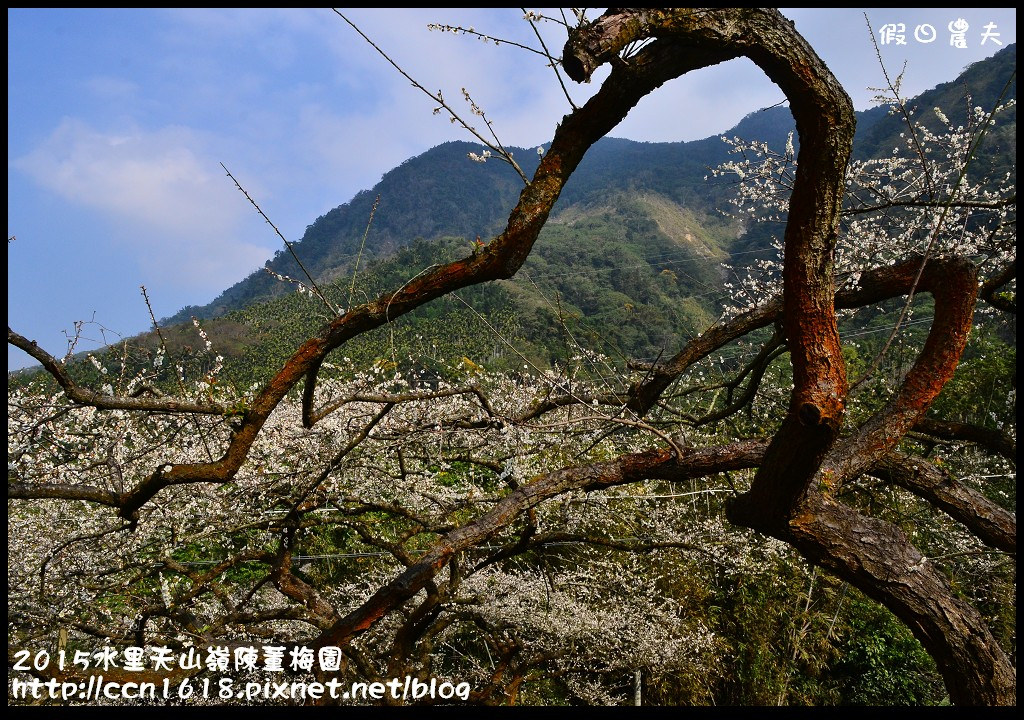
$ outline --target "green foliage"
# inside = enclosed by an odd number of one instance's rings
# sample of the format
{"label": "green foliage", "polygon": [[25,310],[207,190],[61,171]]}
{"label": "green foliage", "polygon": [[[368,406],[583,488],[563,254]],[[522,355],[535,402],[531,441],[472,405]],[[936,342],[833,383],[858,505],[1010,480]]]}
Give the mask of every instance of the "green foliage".
{"label": "green foliage", "polygon": [[906,627],[881,606],[860,597],[858,593],[851,593],[848,610],[849,615],[839,633],[842,639],[837,648],[837,659],[830,670],[831,682],[835,684],[839,703],[850,705],[940,705],[945,697],[945,690],[931,658]]}
{"label": "green foliage", "polygon": [[770,565],[764,574],[742,576],[722,586],[717,599],[718,631],[731,642],[730,662],[722,676],[717,703],[751,705],[933,705],[941,703],[946,693],[933,661],[906,627],[888,611],[841,582],[803,569],[801,560],[786,557]]}
{"label": "green foliage", "polygon": [[999,336],[993,327],[980,326],[970,337],[957,373],[945,387],[933,406],[933,411],[938,416],[961,421],[992,429],[997,429],[1015,421],[1013,407],[1007,405],[1007,401],[1014,396],[1016,371],[1016,347]]}

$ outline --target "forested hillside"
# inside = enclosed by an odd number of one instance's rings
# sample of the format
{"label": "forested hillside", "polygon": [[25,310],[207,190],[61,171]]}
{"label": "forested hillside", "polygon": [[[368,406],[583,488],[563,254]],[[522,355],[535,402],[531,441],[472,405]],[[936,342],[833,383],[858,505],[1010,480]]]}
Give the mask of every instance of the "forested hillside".
{"label": "forested hillside", "polygon": [[[722,215],[732,191],[731,183],[708,177],[709,170],[730,159],[730,148],[717,136],[698,141],[679,143],[643,143],[606,137],[595,145],[565,188],[555,208],[554,221],[561,224],[560,217],[601,217],[612,235],[629,234],[639,255],[630,255],[629,265],[650,257],[656,272],[671,261],[665,253],[686,244],[684,236],[666,238],[666,214],[691,218],[685,225],[711,241],[704,249],[720,259],[731,254],[739,267],[764,254],[780,226],[771,223],[733,222]],[[294,249],[314,277],[325,282],[348,279],[366,233],[363,265],[385,258],[414,241],[448,237],[463,238],[467,246],[477,236],[489,238],[502,226],[522,184],[510,167],[495,159],[487,163],[472,163],[466,155],[481,148],[466,141],[440,145],[386,173],[381,182],[312,222]],[[920,95],[908,103],[933,130],[937,122],[932,108],[940,107],[955,125],[965,123],[970,106],[991,107],[1005,90],[1001,82],[1016,65],[1016,45],[1011,45],[987,60],[968,68],[959,78]],[[187,323],[193,315],[202,319],[219,316],[257,302],[292,292],[294,288],[265,272],[258,272],[229,288],[207,306],[186,308],[160,324]],[[886,157],[899,143],[904,121],[883,106],[859,113],[854,148],[855,158]],[[788,107],[775,107],[753,113],[722,135],[766,143],[780,150],[795,127]],[[984,161],[1008,170],[1015,168],[1015,109],[1009,110],[985,139]],[[597,236],[592,223],[574,229],[573,253],[563,256],[565,273],[572,274],[578,258],[582,275],[592,271],[590,246]],[[708,298],[716,274],[696,262],[676,283],[683,295]],[[298,278],[302,273],[283,247],[267,265],[276,272]],[[526,173],[534,172],[538,159],[534,149],[511,148]],[[622,303],[650,305],[645,297],[634,297],[613,280],[611,288],[632,298]],[[658,226],[660,233],[636,242],[643,226]],[[703,310],[691,318],[699,324],[713,304],[696,301]],[[646,354],[651,347],[625,345],[622,351]],[[369,231],[365,233],[376,198],[381,198]],[[1004,94],[1003,101],[1015,99],[1015,84]],[[684,275],[702,277],[702,283],[691,283]]]}
{"label": "forested hillside", "polygon": [[[541,368],[565,360],[577,343],[624,364],[629,359],[651,361],[696,333],[720,314],[725,285],[756,260],[775,256],[782,223],[749,216],[730,205],[735,179],[711,176],[710,170],[733,158],[731,146],[714,137],[689,143],[640,143],[607,137],[596,143],[564,190],[527,264],[513,280],[467,291],[462,300],[443,298],[437,308],[423,308],[387,329],[387,343],[368,338],[349,344],[348,354],[371,363],[386,356],[465,357],[478,364],[499,369],[523,364],[508,343]],[[451,260],[472,250],[477,236],[487,240],[502,226],[522,184],[512,169],[497,160],[477,164],[467,157],[478,145],[454,141],[437,147],[388,172],[378,185],[314,221],[294,250],[341,308],[409,279],[430,265]],[[171,356],[200,371],[212,361],[202,357],[190,319],[198,316],[225,362],[226,376],[242,384],[275,372],[294,346],[329,318],[317,301],[267,273],[258,272],[227,290],[209,306],[187,308],[164,322]],[[936,126],[935,107],[947,108],[951,123],[965,122],[968,104],[993,104],[1004,90],[1000,82],[1015,66],[1015,45],[966,70],[961,77],[911,100],[926,125]],[[903,120],[882,107],[858,114],[855,158],[886,157],[899,142]],[[723,135],[764,142],[781,152],[794,125],[789,108],[779,107],[753,113]],[[1008,110],[985,139],[984,162],[1015,170],[1015,109]],[[277,273],[305,279],[283,248],[268,265]],[[533,149],[512,149],[527,172],[534,171],[538,158]],[[152,335],[139,341],[153,353],[158,339]],[[367,240],[360,267],[352,272],[365,234]],[[372,207],[379,196],[379,204],[367,233]],[[1015,84],[1003,99],[1015,97]]]}

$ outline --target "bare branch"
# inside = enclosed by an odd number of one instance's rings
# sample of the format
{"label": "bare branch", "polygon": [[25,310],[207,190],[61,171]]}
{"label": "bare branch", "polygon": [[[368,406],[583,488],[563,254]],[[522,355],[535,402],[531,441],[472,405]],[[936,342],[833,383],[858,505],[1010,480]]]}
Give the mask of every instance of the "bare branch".
{"label": "bare branch", "polygon": [[201,403],[171,398],[154,399],[139,397],[107,395],[80,387],[71,379],[63,365],[32,341],[15,332],[8,327],[8,343],[24,351],[40,362],[46,370],[58,383],[72,402],[107,410],[130,410],[175,413],[191,413],[213,415],[227,415],[231,408],[215,403]]}
{"label": "bare branch", "polygon": [[326,297],[317,285],[315,281],[296,254],[293,245],[289,242],[256,202],[227,168],[223,163],[219,163],[227,175],[234,183],[238,189],[283,242],[291,255],[309,281],[310,287],[323,302],[333,315],[341,314],[340,309],[334,306]]}
{"label": "bare branch", "polygon": [[[350,20],[336,9],[332,10],[349,25],[405,78],[415,87],[428,96],[449,114],[453,122],[457,122],[487,147],[498,153],[501,158],[510,164],[524,182],[528,184],[529,179],[509,153],[499,143],[495,144],[486,138],[459,116],[454,110],[443,98],[440,92],[432,93],[413,78],[376,44],[368,37]],[[484,119],[496,142],[498,138],[494,134],[490,123]]]}

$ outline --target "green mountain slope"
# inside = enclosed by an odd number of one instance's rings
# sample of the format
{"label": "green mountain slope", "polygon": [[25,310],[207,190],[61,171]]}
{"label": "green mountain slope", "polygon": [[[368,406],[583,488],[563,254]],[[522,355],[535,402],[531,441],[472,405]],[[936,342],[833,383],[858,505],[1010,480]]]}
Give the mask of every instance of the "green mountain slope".
{"label": "green mountain slope", "polygon": [[[456,296],[440,299],[382,329],[351,341],[340,353],[364,366],[392,362],[402,364],[412,355],[421,364],[440,371],[448,360],[465,358],[469,364],[512,369],[527,364],[546,367],[584,351],[605,354],[618,363],[631,356],[652,358],[692,337],[713,318],[720,285],[720,265],[735,228],[722,220],[700,216],[655,193],[612,196],[608,204],[573,205],[553,217],[542,233],[530,258],[514,279],[460,291]],[[307,294],[292,293],[202,322],[217,351],[225,356],[225,375],[239,382],[268,378],[307,336],[329,319],[324,305]],[[417,240],[356,276],[354,302],[361,302],[388,288],[397,287],[428,266],[461,257],[472,250],[467,240],[450,236],[431,241]],[[204,370],[211,361],[190,322],[163,330],[173,357],[186,359],[194,370]],[[345,276],[321,286],[333,303],[348,306],[352,277]],[[157,340],[153,332],[139,341],[155,353]]]}
{"label": "green mountain slope", "polygon": [[[487,238],[500,230],[521,189],[521,181],[508,166],[495,160],[482,164],[469,161],[466,155],[481,148],[466,142],[448,142],[410,159],[384,175],[380,183],[314,221],[296,245],[296,251],[318,281],[346,276],[359,249],[375,197],[381,200],[366,242],[369,259],[384,257],[419,238],[430,240],[444,237]],[[565,189],[555,212],[568,211],[574,205],[611,204],[612,199],[621,200],[623,193],[654,193],[697,214],[711,215],[723,204],[730,187],[705,181],[707,169],[728,159],[728,148],[716,137],[686,143],[643,143],[607,137],[592,148]],[[909,103],[929,125],[938,123],[932,109],[940,106],[954,124],[964,124],[971,106],[991,107],[1003,93],[1003,101],[1015,98],[1015,83],[1004,93],[1004,85],[1016,67],[1016,47],[1012,44],[987,60],[971,65],[959,78],[922,94]],[[186,322],[192,315],[209,319],[292,291],[267,273],[257,272],[228,289],[207,306],[186,308],[163,323]],[[882,107],[859,113],[855,157],[866,158],[888,153],[898,142],[904,124]],[[794,123],[787,107],[776,107],[750,114],[725,135],[765,141],[774,147],[782,147]],[[987,162],[1009,167],[1015,155],[1015,109],[990,133],[986,147]],[[297,277],[301,270],[283,249],[267,264],[274,272]],[[748,234],[738,250],[745,252],[767,245],[772,228],[759,228]],[[534,171],[538,158],[533,150],[511,148],[527,175]]]}
{"label": "green mountain slope", "polygon": [[[607,137],[593,147],[567,185],[528,262],[514,279],[442,299],[391,326],[346,346],[344,354],[370,362],[412,354],[437,360],[465,357],[471,362],[521,367],[524,361],[547,365],[585,349],[615,358],[652,358],[675,349],[717,315],[723,279],[722,260],[740,265],[765,253],[780,224],[741,223],[721,213],[733,188],[727,181],[707,181],[708,169],[729,159],[729,147],[717,137],[686,143],[643,143]],[[376,197],[380,198],[356,280],[354,303],[398,286],[432,264],[467,255],[476,236],[486,239],[501,231],[523,183],[507,165],[495,160],[482,164],[469,161],[467,153],[481,150],[476,144],[449,141],[390,170],[376,186],[313,221],[294,249],[338,306],[349,306],[354,265]],[[161,322],[173,356],[198,369],[213,363],[189,318],[200,317],[233,379],[247,383],[275,372],[294,348],[327,320],[326,310],[266,272],[257,272],[226,290],[210,305],[186,308]],[[1004,101],[1015,97],[1015,84],[1005,87],[1016,66],[1016,46],[1009,46],[993,57],[968,68],[956,81],[941,85],[910,101],[927,123],[937,122],[932,107],[941,106],[953,122],[964,122],[971,106],[990,107],[1002,93]],[[881,108],[859,113],[854,155],[859,158],[886,155],[899,140],[902,120]],[[788,108],[776,107],[750,114],[725,135],[761,140],[781,149],[794,125]],[[1015,157],[1015,110],[1010,110],[988,136],[985,162],[1012,167]],[[276,272],[297,278],[301,271],[284,250],[267,263]],[[535,150],[511,149],[529,176],[538,162]],[[139,338],[142,358],[157,348],[153,333]]]}

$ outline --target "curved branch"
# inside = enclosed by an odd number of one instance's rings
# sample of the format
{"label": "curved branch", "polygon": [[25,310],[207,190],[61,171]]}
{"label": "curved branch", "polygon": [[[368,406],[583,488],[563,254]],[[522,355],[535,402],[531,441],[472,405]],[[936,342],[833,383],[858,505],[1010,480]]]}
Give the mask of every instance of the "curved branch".
{"label": "curved branch", "polygon": [[[763,377],[768,368],[774,360],[789,350],[777,332],[764,346],[758,354],[740,373],[735,379],[727,384],[729,391],[729,401],[726,406],[716,411],[711,412],[693,421],[695,427],[716,422],[730,416],[751,403],[756,395]],[[736,399],[731,397],[733,392],[748,374],[750,378],[745,387]]]}
{"label": "curved branch", "polygon": [[1016,552],[1016,525],[1015,514],[1004,509],[977,491],[960,483],[932,464],[920,458],[914,458],[898,453],[891,453],[874,464],[866,471],[871,475],[900,486],[926,500],[966,526],[976,537],[989,546],[1011,553]]}
{"label": "curved branch", "polygon": [[912,431],[943,440],[959,440],[975,443],[989,450],[996,452],[1015,463],[1016,459],[1016,447],[1015,440],[1005,432],[990,429],[967,423],[950,421],[926,417],[922,417],[915,422]]}
{"label": "curved branch", "polygon": [[678,480],[700,477],[725,471],[754,467],[763,457],[765,442],[752,440],[724,446],[688,451],[680,459],[668,448],[621,456],[613,461],[566,468],[539,477],[515,490],[477,520],[447,533],[413,565],[380,589],[359,607],[322,634],[316,641],[317,646],[345,645],[418,592],[439,572],[454,555],[495,535],[517,519],[522,513],[544,500],[572,490],[594,490],[651,478]]}
{"label": "curved branch", "polygon": [[41,363],[46,371],[56,380],[70,400],[79,405],[84,405],[106,410],[126,410],[177,413],[191,413],[215,415],[224,415],[232,411],[229,407],[213,403],[196,403],[184,400],[168,399],[149,399],[138,396],[117,396],[100,393],[81,387],[73,381],[62,364],[32,341],[15,332],[9,326],[8,331],[8,343],[24,351]]}
{"label": "curved branch", "polygon": [[834,293],[832,258],[844,189],[844,171],[851,152],[855,121],[852,103],[842,87],[791,24],[774,9],[611,9],[595,22],[571,32],[562,63],[571,78],[586,81],[603,62],[612,62],[616,69],[626,63],[617,54],[633,41],[650,37],[680,39],[679,53],[698,51],[721,57],[747,55],[787,94],[800,138],[798,165],[785,236],[783,318],[794,370],[794,384],[790,412],[778,435],[754,490],[758,503],[777,512],[789,508],[816,470],[819,461],[838,433],[844,408],[846,378],[833,305]]}
{"label": "curved branch", "polygon": [[979,290],[979,297],[997,309],[1016,314],[1016,303],[997,293],[999,289],[1016,277],[1016,263],[1015,258],[1009,265],[984,283]]}
{"label": "curved branch", "polygon": [[907,624],[936,661],[952,701],[957,704],[984,705],[1015,704],[1015,674],[1013,665],[988,630],[984,619],[977,610],[950,590],[944,573],[916,550],[904,533],[889,523],[862,515],[821,493],[812,490],[804,501],[799,515],[793,520],[785,539],[812,561],[861,589],[865,594],[882,603]]}
{"label": "curved branch", "polygon": [[[648,378],[632,386],[629,391],[629,407],[641,415],[647,414],[666,389],[685,371],[726,344],[753,331],[781,321],[783,316],[782,297],[776,296],[761,306],[737,316],[722,324],[714,326],[692,340],[678,353],[663,364],[654,367]],[[863,272],[856,287],[842,289],[835,296],[834,308],[839,309],[854,309],[907,294],[913,286],[914,275],[921,266],[922,257],[915,255],[893,266],[877,268]],[[562,405],[572,403],[552,399],[550,403]],[[609,398],[601,397],[602,403]],[[1000,277],[1009,273],[1005,270]],[[621,403],[621,399],[611,401]]]}
{"label": "curved branch", "polygon": [[970,261],[959,259],[931,259],[926,262],[917,285],[919,291],[931,293],[935,301],[934,319],[928,337],[922,350],[895,397],[867,421],[849,438],[837,443],[822,463],[824,481],[834,488],[845,480],[855,476],[891,451],[906,433],[920,420],[956,369],[972,326],[975,295],[977,287],[975,266]]}

